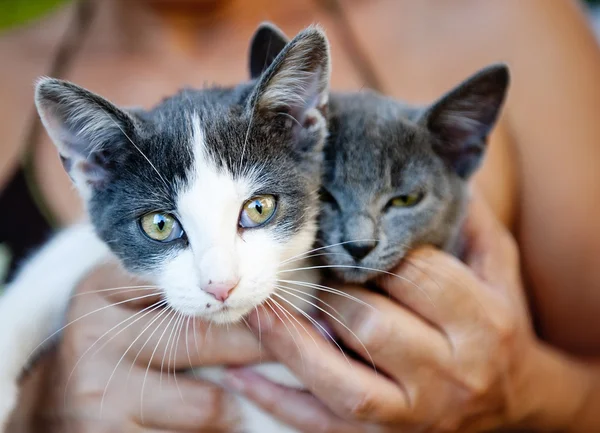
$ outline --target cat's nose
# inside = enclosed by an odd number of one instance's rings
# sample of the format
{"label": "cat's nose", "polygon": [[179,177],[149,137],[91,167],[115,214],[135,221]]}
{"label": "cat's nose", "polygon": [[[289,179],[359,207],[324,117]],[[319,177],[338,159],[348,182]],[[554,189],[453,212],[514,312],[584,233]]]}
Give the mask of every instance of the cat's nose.
{"label": "cat's nose", "polygon": [[202,290],[211,295],[217,300],[221,302],[225,302],[233,291],[237,285],[239,281],[229,280],[231,281],[211,282],[205,286],[204,286]]}
{"label": "cat's nose", "polygon": [[377,241],[364,241],[362,242],[348,242],[343,245],[350,255],[357,261],[359,261],[369,254],[377,245]]}

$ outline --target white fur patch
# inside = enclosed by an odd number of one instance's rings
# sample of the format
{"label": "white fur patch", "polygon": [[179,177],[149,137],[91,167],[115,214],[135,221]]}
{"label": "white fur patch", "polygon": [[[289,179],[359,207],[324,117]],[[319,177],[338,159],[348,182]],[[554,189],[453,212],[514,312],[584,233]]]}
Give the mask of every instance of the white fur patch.
{"label": "white fur patch", "polygon": [[29,359],[40,347],[41,343],[60,327],[72,291],[81,278],[110,254],[106,245],[97,238],[91,226],[86,223],[63,231],[41,249],[24,267],[13,282],[6,288],[6,292],[0,299],[0,314],[4,328],[0,335],[0,423],[0,431],[3,431],[8,417],[17,399],[17,381]]}
{"label": "white fur patch", "polygon": [[[278,242],[269,227],[240,230],[238,223],[240,211],[245,201],[251,199],[254,193],[260,186],[257,182],[259,173],[248,169],[246,177],[235,178],[224,168],[218,167],[208,154],[203,130],[197,115],[191,119],[193,135],[191,139],[193,144],[195,161],[189,183],[181,189],[177,202],[177,214],[190,242],[187,248],[166,259],[164,268],[159,271],[157,283],[162,287],[170,305],[181,313],[198,316],[218,322],[228,322],[238,320],[268,298],[273,292],[280,264],[286,259],[309,249],[314,239],[314,224],[285,244]],[[210,282],[240,281],[225,304],[201,290]]]}

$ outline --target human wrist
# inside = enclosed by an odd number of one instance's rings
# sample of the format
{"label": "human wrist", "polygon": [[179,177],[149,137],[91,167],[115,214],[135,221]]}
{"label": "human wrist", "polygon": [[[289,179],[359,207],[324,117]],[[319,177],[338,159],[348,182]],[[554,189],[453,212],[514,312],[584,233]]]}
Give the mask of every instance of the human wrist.
{"label": "human wrist", "polygon": [[54,411],[53,405],[48,403],[53,400],[50,395],[52,384],[56,369],[57,353],[56,347],[52,347],[39,357],[20,381],[20,386],[19,399],[16,407],[10,418],[9,423],[8,431],[16,433],[31,433],[60,431],[49,428],[49,419],[48,414]]}
{"label": "human wrist", "polygon": [[[523,373],[523,386],[519,403],[524,410],[518,424],[519,427],[542,432],[587,432],[591,430],[586,426],[589,421],[582,423],[581,417],[584,413],[589,417],[587,405],[595,383],[594,373],[590,365],[575,359],[541,342],[535,342],[527,356],[528,361]],[[597,424],[596,429],[600,428]]]}

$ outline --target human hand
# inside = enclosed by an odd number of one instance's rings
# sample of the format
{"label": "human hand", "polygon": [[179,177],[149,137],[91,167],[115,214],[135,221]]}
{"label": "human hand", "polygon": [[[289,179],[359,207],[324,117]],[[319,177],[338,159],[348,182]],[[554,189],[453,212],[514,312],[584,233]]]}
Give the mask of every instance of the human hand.
{"label": "human hand", "polygon": [[[258,361],[261,356],[256,339],[247,328],[240,326],[220,327],[214,326],[209,329],[205,323],[185,318],[164,307],[151,288],[139,286],[110,265],[99,269],[78,288],[68,312],[67,324],[54,361],[55,377],[35,417],[50,420],[57,432],[99,433],[110,432],[230,432],[237,421],[238,413],[234,400],[220,387],[184,374],[182,370],[205,365],[233,364],[238,365]],[[122,286],[132,287],[119,290],[107,289]]]}
{"label": "human hand", "polygon": [[[429,247],[413,250],[395,271],[399,277],[386,276],[378,282],[390,298],[355,286],[342,287],[346,293],[373,307],[369,308],[346,297],[324,292],[321,298],[340,314],[348,328],[333,320],[327,320],[345,345],[376,364],[379,375],[367,365],[347,359],[309,327],[292,338],[282,322],[273,317],[262,317],[262,345],[296,374],[312,394],[283,388],[267,381],[245,369],[231,371],[229,385],[282,420],[305,432],[475,432],[502,426],[545,426],[548,422],[542,409],[545,391],[554,392],[542,382],[552,382],[553,364],[535,339],[530,324],[520,278],[518,251],[510,235],[494,218],[481,199],[476,198],[471,205],[465,233],[468,246],[464,264],[453,257]],[[574,407],[560,407],[553,413],[552,428],[564,426]]]}

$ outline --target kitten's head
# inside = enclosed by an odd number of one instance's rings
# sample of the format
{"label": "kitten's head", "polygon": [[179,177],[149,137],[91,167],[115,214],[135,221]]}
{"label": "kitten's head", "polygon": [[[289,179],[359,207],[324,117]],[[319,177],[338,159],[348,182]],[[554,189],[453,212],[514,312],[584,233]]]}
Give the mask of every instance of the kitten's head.
{"label": "kitten's head", "polygon": [[347,281],[363,282],[379,274],[372,269],[387,270],[399,263],[408,248],[422,244],[431,244],[444,248],[453,240],[459,229],[468,191],[466,183],[479,166],[485,151],[487,137],[495,123],[509,83],[508,68],[503,65],[494,65],[483,70],[465,81],[424,110],[408,107],[388,98],[369,92],[331,96],[329,137],[325,150],[325,170],[322,193],[323,202],[319,225],[319,237],[324,261],[331,266],[337,276]]}
{"label": "kitten's head", "polygon": [[216,88],[197,91],[187,90],[165,100],[152,110],[131,112],[117,107],[99,96],[67,82],[46,78],[39,80],[36,90],[36,104],[43,123],[56,146],[66,169],[85,201],[89,215],[101,239],[106,242],[127,269],[154,282],[162,289],[170,306],[179,312],[221,322],[237,320],[273,294],[279,268],[285,260],[309,250],[314,240],[326,126],[323,113],[328,102],[329,56],[327,39],[319,28],[310,28],[302,32],[283,48],[259,78],[234,88]]}

